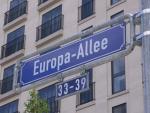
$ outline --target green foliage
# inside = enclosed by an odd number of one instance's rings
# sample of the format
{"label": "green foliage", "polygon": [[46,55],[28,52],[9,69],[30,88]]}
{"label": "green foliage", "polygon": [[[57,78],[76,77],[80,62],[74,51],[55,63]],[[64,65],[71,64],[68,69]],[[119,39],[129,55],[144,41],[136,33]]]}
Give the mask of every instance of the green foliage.
{"label": "green foliage", "polygon": [[25,104],[25,113],[49,113],[49,110],[47,101],[44,100],[39,97],[35,90],[34,90],[30,92],[30,98]]}

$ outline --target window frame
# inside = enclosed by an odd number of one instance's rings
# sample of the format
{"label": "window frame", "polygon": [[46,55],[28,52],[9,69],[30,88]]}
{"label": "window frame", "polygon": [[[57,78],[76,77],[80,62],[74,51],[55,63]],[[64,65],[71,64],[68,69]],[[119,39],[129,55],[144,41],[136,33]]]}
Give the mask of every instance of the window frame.
{"label": "window frame", "polygon": [[[119,107],[125,107],[125,109],[124,113],[127,113],[127,105],[128,104],[125,103],[115,106],[112,107],[112,113],[116,113],[115,112],[114,110]],[[122,113],[122,112],[121,111],[121,113]]]}
{"label": "window frame", "polygon": [[[56,113],[60,112],[60,100],[55,100],[56,92],[56,84],[51,84],[53,85],[50,85],[46,87],[39,90],[38,89],[38,93],[40,97],[40,98],[45,99],[47,101],[50,108],[51,110],[52,108],[50,107],[54,107],[55,108],[53,109],[57,111],[51,111],[49,113],[53,112],[51,113],[55,112]],[[50,88],[51,89],[53,89],[53,92],[52,93],[51,93]],[[40,95],[43,93],[45,95]],[[51,94],[51,96],[49,96],[50,94],[50,92]],[[45,96],[47,97],[44,97]]]}
{"label": "window frame", "polygon": [[[78,22],[82,21],[82,20],[86,19],[94,14],[95,14],[95,0],[90,0],[84,1],[82,0],[81,3],[81,4],[78,8]],[[91,9],[91,10],[90,11],[90,9]],[[88,11],[87,12],[87,10],[88,10]]]}
{"label": "window frame", "polygon": [[[111,86],[112,92],[112,94],[115,94],[126,90],[126,82],[125,69],[126,68],[125,65],[125,57],[121,57],[120,59],[119,57],[119,60],[123,59],[124,64],[123,62],[124,67],[123,65],[124,68],[123,71],[120,71],[116,73],[114,73],[114,61],[117,61],[118,59],[111,61],[111,79],[112,85],[111,83],[112,88]],[[120,90],[116,90],[114,86],[115,86],[115,79],[119,77],[120,78],[121,77],[125,78],[123,79],[124,81],[124,87],[119,89]]]}
{"label": "window frame", "polygon": [[[5,68],[4,67],[3,73],[3,77],[1,87],[1,94],[4,94],[12,90],[13,88],[13,84],[14,74],[15,64],[13,64],[9,66]],[[7,73],[10,73],[11,71],[11,74],[7,75]],[[6,90],[6,88],[7,88],[7,89]]]}
{"label": "window frame", "polygon": [[[0,113],[2,109],[2,113],[4,109],[5,110],[8,112],[19,113],[18,111],[18,107],[19,101],[18,99],[13,101],[8,103],[1,106],[0,107]],[[16,108],[15,112],[14,110],[13,112],[14,108]],[[13,104],[14,104],[14,105],[13,106]],[[16,105],[15,106],[15,104],[16,104]],[[11,110],[13,111],[10,111]]]}
{"label": "window frame", "polygon": [[114,5],[120,2],[121,1],[123,0],[110,0],[110,5]]}
{"label": "window frame", "polygon": [[[88,90],[80,93],[80,94],[77,95],[77,103],[76,107],[78,107],[78,106],[86,104],[95,100],[95,82],[93,82],[93,69],[91,68],[92,69],[85,70],[85,72],[83,73],[89,72],[89,87],[92,88]],[[81,99],[82,97],[86,97],[84,96],[81,97],[81,95],[91,95],[87,97],[90,97],[90,99],[86,100],[87,99],[85,98],[82,99],[84,100],[85,99],[85,101],[86,102],[81,102]],[[90,77],[90,75],[91,75],[91,76]],[[91,78],[91,79],[90,80],[90,78]]]}

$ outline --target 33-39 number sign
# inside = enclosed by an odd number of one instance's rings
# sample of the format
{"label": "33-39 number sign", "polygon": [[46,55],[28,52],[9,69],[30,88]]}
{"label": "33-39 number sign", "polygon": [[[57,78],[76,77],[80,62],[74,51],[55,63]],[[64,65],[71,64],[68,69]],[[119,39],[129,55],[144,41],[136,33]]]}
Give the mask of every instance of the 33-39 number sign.
{"label": "33-39 number sign", "polygon": [[56,85],[56,99],[64,98],[65,97],[70,96],[77,93],[82,92],[89,89],[89,77],[87,72],[86,75],[75,78],[71,80],[60,83]]}

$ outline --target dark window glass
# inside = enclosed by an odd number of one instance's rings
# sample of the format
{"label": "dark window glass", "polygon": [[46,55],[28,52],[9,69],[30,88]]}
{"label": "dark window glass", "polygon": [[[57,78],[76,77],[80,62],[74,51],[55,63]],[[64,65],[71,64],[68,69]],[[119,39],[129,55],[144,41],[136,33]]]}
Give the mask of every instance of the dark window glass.
{"label": "dark window glass", "polygon": [[12,32],[7,35],[7,43],[13,41],[14,39],[19,38],[19,37],[24,35],[25,26],[23,26],[19,28]]}
{"label": "dark window glass", "polygon": [[112,113],[127,113],[126,107],[126,103],[116,106],[115,105],[112,109]]}
{"label": "dark window glass", "polygon": [[25,1],[27,0],[12,0],[10,3],[10,9],[15,7]]}
{"label": "dark window glass", "polygon": [[[123,16],[124,15],[124,11],[123,10],[111,16],[111,19],[115,19],[116,17]],[[113,24],[113,26],[123,23],[123,21],[118,22],[117,24]]]}
{"label": "dark window glass", "polygon": [[12,65],[4,69],[4,71],[2,83],[1,94],[5,93],[11,90],[12,90],[13,85],[13,81],[14,69],[15,65]]}
{"label": "dark window glass", "polygon": [[21,27],[18,29],[12,32],[7,35],[7,43],[6,44],[2,46],[2,58],[6,57],[24,48],[24,37],[25,39],[24,32],[24,27],[25,26]]}
{"label": "dark window glass", "polygon": [[3,78],[7,78],[8,77],[13,76],[14,70],[15,65],[14,64],[4,69],[4,74]]}
{"label": "dark window glass", "polygon": [[62,5],[59,6],[48,12],[42,16],[42,23],[44,23],[48,21],[53,19],[58,16],[61,15],[62,11]]}
{"label": "dark window glass", "polygon": [[112,94],[120,92],[126,89],[125,76],[125,58],[124,57],[122,58],[117,59],[113,61],[112,62],[111,64],[112,68]]}
{"label": "dark window glass", "polygon": [[80,93],[80,100],[79,105],[87,103],[93,100],[94,100],[94,92],[93,87],[94,89],[93,78],[93,71],[94,70],[90,69],[86,71],[89,72],[89,90],[88,90],[84,92]]}
{"label": "dark window glass", "polygon": [[62,5],[59,6],[50,11],[46,13],[42,16],[42,26],[41,24],[38,28],[37,26],[37,39],[36,39],[37,41],[44,38],[49,35],[50,35],[59,30],[62,29],[63,25],[63,20],[62,9]]}
{"label": "dark window glass", "polygon": [[79,21],[84,19],[92,15],[93,13],[94,15],[94,0],[82,0],[82,4],[79,8]]}
{"label": "dark window glass", "polygon": [[0,113],[18,113],[18,100],[14,101],[5,105],[1,106],[0,107]]}
{"label": "dark window glass", "polygon": [[40,5],[45,2],[49,0],[38,0],[38,5]]}
{"label": "dark window glass", "polygon": [[118,3],[118,2],[122,0],[111,0],[111,5]]}
{"label": "dark window glass", "polygon": [[111,16],[111,19],[113,19],[117,17],[122,16],[124,15],[124,11],[123,10]]}
{"label": "dark window glass", "polygon": [[55,96],[56,90],[55,85],[50,85],[52,86],[49,86],[40,90],[39,91],[39,96],[43,99],[47,100],[50,110],[50,112],[48,113],[55,113],[59,112],[59,104],[57,100],[55,100]]}
{"label": "dark window glass", "polygon": [[[83,32],[84,31],[85,32],[94,26],[90,26],[81,31]],[[85,38],[93,34],[92,32],[91,34],[89,34],[81,38]]]}
{"label": "dark window glass", "polygon": [[82,0],[82,4],[85,4],[91,1],[92,0]]}
{"label": "dark window glass", "polygon": [[5,18],[4,25],[5,25],[12,21],[16,19],[24,14],[28,13],[27,12],[27,0],[12,0],[10,3],[10,7],[9,12],[8,10],[5,14]]}

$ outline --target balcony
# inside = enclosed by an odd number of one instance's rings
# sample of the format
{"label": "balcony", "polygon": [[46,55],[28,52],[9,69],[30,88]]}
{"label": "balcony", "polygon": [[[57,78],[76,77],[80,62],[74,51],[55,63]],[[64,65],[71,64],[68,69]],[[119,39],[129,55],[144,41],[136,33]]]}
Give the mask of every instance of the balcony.
{"label": "balcony", "polygon": [[[63,15],[59,15],[57,16],[41,25],[38,27],[37,28],[37,35],[36,40],[37,42],[41,40],[42,39],[49,39],[44,41],[46,41],[46,42],[50,39],[56,37],[62,33],[57,32],[60,31],[63,29]],[[50,37],[50,35],[52,36],[54,37]]]}
{"label": "balcony", "polygon": [[6,43],[8,44],[3,45],[1,49],[2,49],[2,53],[0,54],[2,55],[1,58],[7,57],[13,54],[22,49],[24,49],[25,43],[25,35],[23,35],[15,39],[10,42]]}
{"label": "balcony", "polygon": [[13,86],[13,76],[11,76],[4,78],[1,82],[1,94],[3,94],[11,90],[12,90]]}
{"label": "balcony", "polygon": [[60,1],[62,0],[38,0],[38,10],[41,11],[42,11],[51,6]]}
{"label": "balcony", "polygon": [[13,8],[12,8],[8,11],[5,13],[4,30],[11,29],[8,27],[12,27],[17,24],[18,24],[24,20],[26,20],[26,16],[25,16],[27,13],[28,2],[26,1],[23,2],[19,4]]}
{"label": "balcony", "polygon": [[78,22],[80,22],[82,20],[87,18],[88,17],[89,17],[95,13],[95,0],[90,0],[90,1],[86,3],[81,5],[78,9]]}

